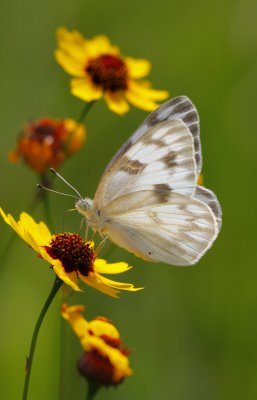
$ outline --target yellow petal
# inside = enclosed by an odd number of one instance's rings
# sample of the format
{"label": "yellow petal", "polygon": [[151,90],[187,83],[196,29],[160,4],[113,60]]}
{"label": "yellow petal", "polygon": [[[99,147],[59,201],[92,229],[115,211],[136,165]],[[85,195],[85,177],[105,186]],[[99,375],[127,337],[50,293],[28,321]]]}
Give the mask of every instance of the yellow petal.
{"label": "yellow petal", "polygon": [[81,345],[86,351],[90,351],[92,349],[97,349],[98,353],[102,354],[104,357],[108,357],[111,363],[114,368],[114,375],[117,379],[117,381],[123,378],[132,374],[132,370],[129,367],[129,362],[128,357],[121,353],[121,351],[112,347],[107,344],[101,339],[95,336],[91,336],[87,335],[89,336],[84,336],[81,340]]}
{"label": "yellow petal", "polygon": [[115,298],[119,298],[118,293],[119,295],[120,291],[113,288],[103,283],[101,278],[103,278],[101,276],[96,273],[89,273],[89,275],[87,276],[83,276],[83,275],[79,273],[79,276],[82,281],[88,285],[103,293]]}
{"label": "yellow petal", "polygon": [[58,49],[65,53],[72,59],[72,58],[84,64],[88,56],[88,52],[87,48],[86,41],[81,34],[77,31],[68,31],[66,28],[62,27],[56,30],[57,38],[57,43]]}
{"label": "yellow petal", "polygon": [[135,82],[131,81],[129,85],[129,91],[130,91],[134,94],[139,95],[137,96],[148,98],[149,100],[153,100],[160,101],[164,100],[169,96],[169,92],[164,90],[157,90],[153,89],[150,87],[148,82],[143,82],[145,81],[139,82]]}
{"label": "yellow petal", "polygon": [[108,321],[104,319],[98,319],[96,318],[88,323],[90,331],[92,331],[94,335],[101,337],[102,335],[106,335],[112,338],[118,339],[120,336],[118,331],[113,324]]}
{"label": "yellow petal", "polygon": [[77,276],[76,272],[68,273],[66,273],[60,261],[58,260],[52,260],[52,263],[54,271],[59,278],[64,282],[70,286],[76,291],[81,291],[77,284]]}
{"label": "yellow petal", "polygon": [[29,215],[27,213],[23,212],[20,216],[20,223],[23,227],[25,231],[29,233],[32,237],[33,236],[38,245],[41,245],[47,243],[51,238],[51,234],[47,226],[42,222],[36,223],[33,218]]}
{"label": "yellow petal", "polygon": [[35,236],[38,237],[38,225],[29,215],[25,213],[21,213],[20,218],[20,219],[17,223],[14,219],[10,214],[6,215],[3,211],[4,210],[0,209],[0,212],[6,223],[11,226],[16,233],[27,243],[37,252],[38,252],[38,244],[33,235],[35,232]]}
{"label": "yellow petal", "polygon": [[72,94],[87,102],[100,99],[102,97],[103,93],[101,86],[94,85],[89,79],[83,78],[85,79],[73,79],[71,82],[71,90]]}
{"label": "yellow petal", "polygon": [[77,58],[73,57],[62,50],[58,49],[57,49],[54,54],[55,54],[55,58],[57,62],[61,65],[66,72],[73,76],[80,77],[81,77],[85,76],[86,72],[85,71],[85,66],[87,62],[87,60],[86,56],[81,60],[77,60]]}
{"label": "yellow petal", "polygon": [[198,185],[203,186],[204,182],[203,174],[201,174],[198,176],[197,183]]}
{"label": "yellow petal", "polygon": [[110,286],[113,288],[118,289],[130,291],[138,291],[144,289],[142,288],[135,288],[133,284],[120,282],[115,281],[111,280],[110,279],[103,276],[100,276],[100,278],[103,284]]}
{"label": "yellow petal", "polygon": [[126,95],[127,100],[133,105],[138,108],[147,111],[151,111],[155,110],[158,106],[158,104],[151,100],[150,100],[140,97],[133,93],[129,91],[127,91],[125,95]]}
{"label": "yellow petal", "polygon": [[151,64],[148,60],[142,59],[135,59],[130,57],[126,57],[125,60],[126,65],[128,69],[128,71],[130,78],[135,79],[139,79],[144,77],[149,74],[151,68]]}
{"label": "yellow petal", "polygon": [[107,91],[104,96],[108,107],[109,107],[110,110],[116,113],[121,116],[128,112],[129,108],[128,102],[126,100],[121,92],[113,92]]}
{"label": "yellow petal", "polygon": [[128,270],[132,268],[131,266],[124,262],[111,263],[107,263],[105,260],[97,258],[94,263],[94,270],[100,274],[117,274],[128,271]]}
{"label": "yellow petal", "polygon": [[156,109],[159,105],[159,104],[155,102],[155,100],[163,98],[165,98],[168,96],[168,92],[164,91],[155,91],[152,89],[148,88],[144,81],[141,85],[139,84],[134,82],[130,82],[128,90],[125,93],[127,100],[135,106],[146,111],[152,111]]}
{"label": "yellow petal", "polygon": [[115,46],[112,45],[107,37],[103,35],[98,35],[89,40],[86,41],[87,49],[90,56],[91,57],[97,57],[104,54],[110,54],[115,55],[119,54],[119,48]]}
{"label": "yellow petal", "polygon": [[67,320],[70,324],[73,330],[79,338],[81,338],[86,335],[88,334],[89,324],[82,315],[81,313],[86,308],[82,305],[73,306],[69,307],[65,304],[63,304],[62,307],[61,311],[63,318]]}
{"label": "yellow petal", "polygon": [[56,31],[56,36],[59,43],[60,41],[60,44],[64,44],[68,42],[70,43],[71,42],[76,43],[79,45],[83,45],[85,41],[85,39],[80,33],[80,32],[73,30],[74,31],[69,31],[64,27],[58,27]]}
{"label": "yellow petal", "polygon": [[1,207],[0,209],[0,213],[6,223],[10,226],[11,226],[14,231],[23,239],[24,239],[24,231],[23,227],[20,226],[14,219],[11,214],[7,214],[7,216],[2,209]]}

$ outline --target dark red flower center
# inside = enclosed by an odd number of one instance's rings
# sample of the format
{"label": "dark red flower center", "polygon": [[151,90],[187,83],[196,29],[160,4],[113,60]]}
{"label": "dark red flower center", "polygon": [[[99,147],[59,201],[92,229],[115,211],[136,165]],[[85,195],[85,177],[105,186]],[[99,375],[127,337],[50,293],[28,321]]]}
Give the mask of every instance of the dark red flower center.
{"label": "dark red flower center", "polygon": [[93,266],[95,258],[95,253],[93,249],[84,240],[81,236],[77,234],[63,233],[55,236],[51,241],[50,245],[45,247],[45,249],[50,256],[54,259],[58,259],[61,261],[66,273],[70,273],[75,271],[79,271],[82,275],[86,276],[93,271]]}
{"label": "dark red flower center", "polygon": [[56,121],[50,118],[42,118],[42,119],[32,122],[29,127],[27,134],[30,138],[34,139],[40,142],[46,141],[50,144],[61,136],[63,136],[64,128],[65,130],[64,125],[62,122]]}
{"label": "dark red flower center", "polygon": [[103,355],[99,353],[97,349],[93,349],[88,352],[84,352],[84,353],[77,363],[77,367],[81,375],[82,375],[89,381],[97,382],[102,385],[106,385],[106,386],[119,384],[124,379],[122,378],[118,381],[114,379],[114,371],[115,373],[114,367],[111,363],[107,356],[103,356]]}
{"label": "dark red flower center", "polygon": [[127,87],[127,81],[128,73],[127,68],[125,64],[122,59],[116,56],[107,54],[94,59],[91,59],[87,65],[85,71],[90,75],[92,80],[94,84],[103,86],[103,90],[108,90],[114,92],[120,90],[125,90]]}

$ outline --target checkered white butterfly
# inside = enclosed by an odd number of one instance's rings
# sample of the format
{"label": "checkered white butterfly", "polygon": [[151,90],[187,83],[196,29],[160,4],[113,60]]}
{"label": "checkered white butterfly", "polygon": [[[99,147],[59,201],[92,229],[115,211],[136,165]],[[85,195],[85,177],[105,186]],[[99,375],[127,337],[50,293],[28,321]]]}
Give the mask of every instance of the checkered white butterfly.
{"label": "checkered white butterfly", "polygon": [[197,185],[197,180],[201,170],[202,162],[199,132],[199,118],[196,108],[186,96],[180,96],[165,103],[149,115],[146,119],[124,144],[108,164],[98,186],[94,199],[80,198],[76,203],[75,207],[83,215],[93,231],[98,231],[101,235],[106,236],[116,244],[139,257],[150,261],[176,265],[191,265],[196,263],[210,247],[216,238],[221,227],[221,209],[215,194],[206,188]]}

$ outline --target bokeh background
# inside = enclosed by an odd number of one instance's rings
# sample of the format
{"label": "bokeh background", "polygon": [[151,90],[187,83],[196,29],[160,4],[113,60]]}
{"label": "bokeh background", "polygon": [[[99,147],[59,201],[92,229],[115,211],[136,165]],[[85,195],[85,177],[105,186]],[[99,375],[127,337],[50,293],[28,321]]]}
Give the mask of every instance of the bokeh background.
{"label": "bokeh background", "polygon": [[[107,34],[113,43],[119,45],[123,54],[151,59],[153,66],[150,78],[156,89],[169,89],[171,97],[186,94],[193,100],[200,113],[204,165],[203,170],[206,186],[214,190],[222,206],[224,218],[222,231],[213,247],[195,267],[183,268],[146,263],[119,249],[112,253],[110,260],[117,261],[123,259],[136,267],[120,278],[146,287],[144,292],[123,294],[120,300],[111,299],[86,287],[84,294],[73,295],[69,302],[86,304],[88,318],[103,314],[114,321],[132,352],[131,363],[135,374],[116,389],[102,390],[96,399],[148,399],[198,400],[257,399],[257,250],[256,223],[257,191],[256,186],[257,166],[257,4],[255,0],[178,1],[125,1],[47,0],[43,2],[2,0],[0,18],[1,61],[0,65],[1,131],[0,162],[1,206],[17,217],[31,199],[39,178],[22,164],[15,165],[8,163],[7,154],[14,146],[23,121],[42,116],[78,118],[84,103],[69,94],[69,77],[56,63],[53,56],[56,28],[63,25],[70,29],[77,29],[89,38],[98,33]],[[18,238],[13,243],[6,258],[1,261],[0,274],[1,327],[0,332],[0,399],[21,399],[25,359],[36,319],[52,284],[53,276],[46,263],[38,259]],[[60,300],[58,296],[47,315],[40,334],[33,367],[29,398],[40,400],[80,400],[86,397],[86,383],[73,367],[82,350],[69,327],[61,323],[59,314]],[[112,114],[101,100],[91,110],[86,120],[88,135],[86,146],[63,166],[61,172],[83,194],[92,197],[104,168],[114,153],[146,116],[145,112],[132,108],[128,115],[122,117]],[[61,230],[65,210],[73,207],[72,199],[51,195],[51,206],[57,230]],[[0,246],[2,252],[12,236],[10,229],[0,221]],[[75,212],[65,217],[69,229],[78,229],[80,218]],[[38,218],[45,218],[40,207],[34,215]],[[60,359],[64,378],[59,380]],[[56,183],[56,187],[63,190],[63,185]]]}

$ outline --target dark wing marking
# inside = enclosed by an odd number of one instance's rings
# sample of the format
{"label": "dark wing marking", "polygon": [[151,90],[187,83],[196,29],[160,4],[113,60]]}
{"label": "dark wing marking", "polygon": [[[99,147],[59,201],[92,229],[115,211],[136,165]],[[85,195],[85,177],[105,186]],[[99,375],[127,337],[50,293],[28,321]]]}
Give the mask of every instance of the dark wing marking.
{"label": "dark wing marking", "polygon": [[212,191],[201,186],[197,186],[196,189],[195,193],[193,197],[203,202],[209,206],[213,212],[216,218],[217,223],[219,231],[220,231],[222,223],[222,211],[218,200],[216,196]]}

